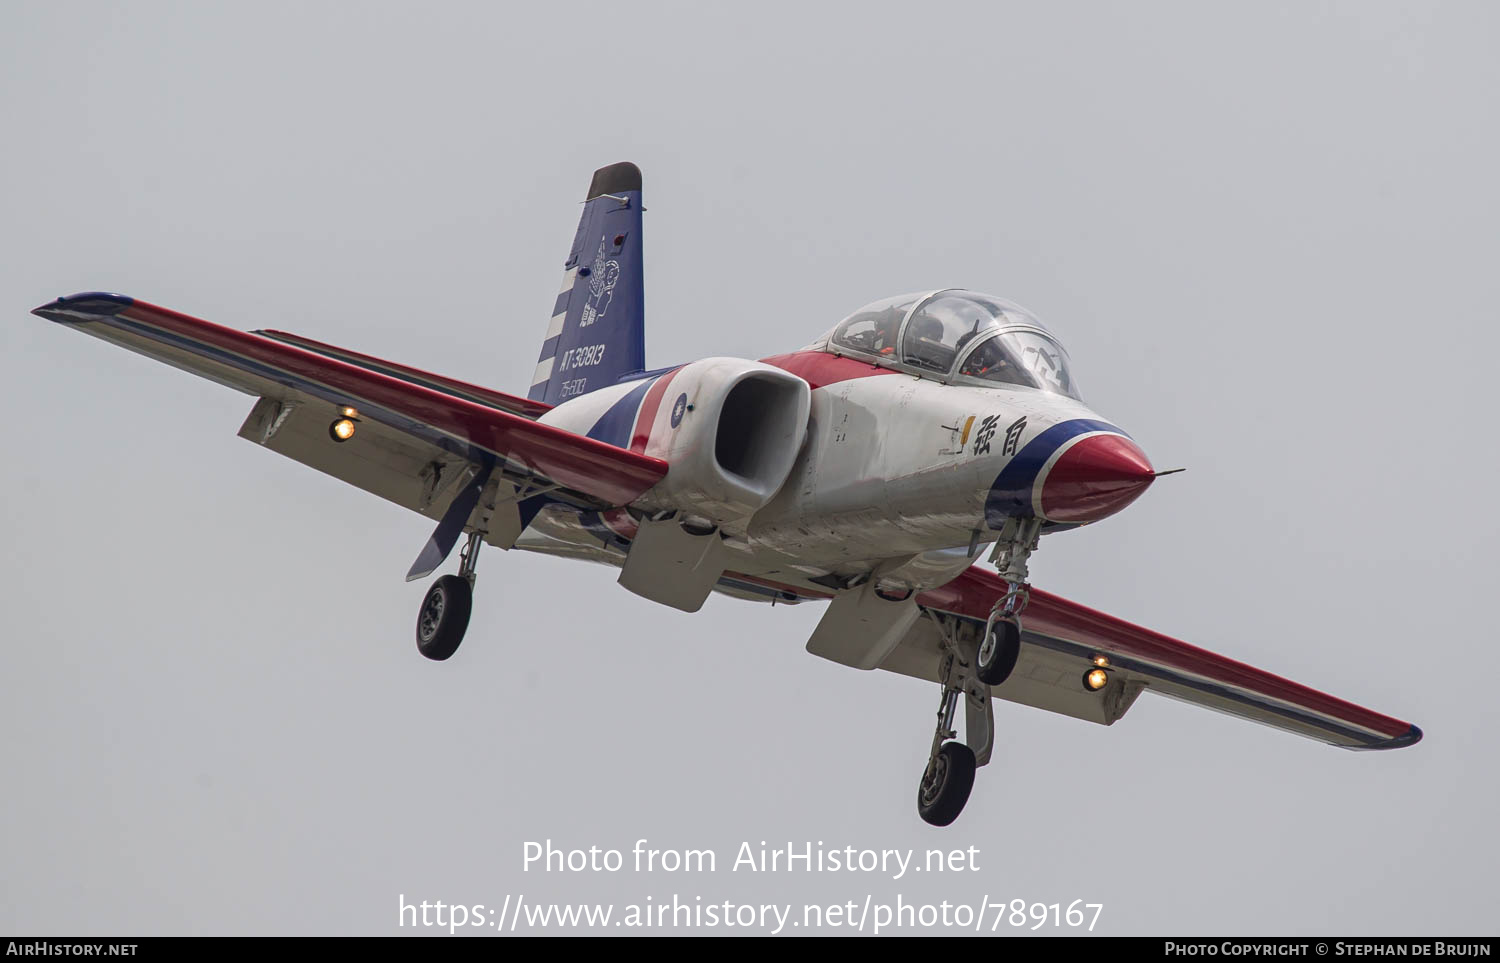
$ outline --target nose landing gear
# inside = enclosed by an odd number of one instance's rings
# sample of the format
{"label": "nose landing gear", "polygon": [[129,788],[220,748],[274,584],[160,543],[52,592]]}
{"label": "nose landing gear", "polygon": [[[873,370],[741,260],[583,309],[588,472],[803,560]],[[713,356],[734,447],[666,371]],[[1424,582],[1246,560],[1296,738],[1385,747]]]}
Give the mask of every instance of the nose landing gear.
{"label": "nose landing gear", "polygon": [[1008,613],[999,617],[994,613],[984,631],[977,655],[975,670],[977,677],[987,685],[996,686],[1004,682],[1013,670],[1019,655],[1021,629],[1018,611],[1013,615]]}
{"label": "nose landing gear", "polygon": [[1023,519],[1012,518],[1007,520],[993,549],[990,560],[996,564],[1008,590],[993,606],[985,626],[977,659],[976,671],[979,678],[988,685],[994,686],[1003,683],[1015,666],[1021,638],[1021,614],[1029,600],[1028,567],[1029,556],[1036,548],[1039,540],[1041,520],[1037,518]]}
{"label": "nose landing gear", "polygon": [[455,654],[465,634],[471,616],[473,587],[476,577],[477,558],[482,541],[481,532],[471,532],[462,551],[458,575],[444,575],[433,582],[423,600],[416,625],[416,644],[421,655],[435,661],[443,661]]}

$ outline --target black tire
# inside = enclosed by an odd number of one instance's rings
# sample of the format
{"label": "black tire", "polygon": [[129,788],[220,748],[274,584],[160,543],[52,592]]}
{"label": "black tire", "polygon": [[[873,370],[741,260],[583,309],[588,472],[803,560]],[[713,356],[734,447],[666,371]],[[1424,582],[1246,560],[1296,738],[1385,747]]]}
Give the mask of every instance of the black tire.
{"label": "black tire", "polygon": [[466,578],[456,575],[446,575],[437,579],[428,590],[420,608],[416,631],[417,648],[424,657],[437,661],[446,660],[454,654],[462,641],[470,618],[472,606],[472,587]]}
{"label": "black tire", "polygon": [[1019,656],[1021,637],[1021,628],[1018,622],[1008,619],[997,619],[990,630],[994,638],[994,645],[986,646],[982,641],[976,662],[976,676],[987,685],[997,686],[1005,682],[1014,669]]}
{"label": "black tire", "polygon": [[973,751],[964,744],[950,741],[941,746],[937,757],[930,769],[924,772],[918,795],[918,811],[923,820],[934,826],[946,826],[952,823],[962,811],[972,790],[976,769],[976,761]]}

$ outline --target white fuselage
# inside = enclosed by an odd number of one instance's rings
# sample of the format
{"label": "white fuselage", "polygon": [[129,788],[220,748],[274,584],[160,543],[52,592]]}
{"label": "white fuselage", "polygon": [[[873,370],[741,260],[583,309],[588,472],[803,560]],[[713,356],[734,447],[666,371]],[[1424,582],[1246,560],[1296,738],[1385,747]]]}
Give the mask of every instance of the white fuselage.
{"label": "white fuselage", "polygon": [[[815,597],[836,580],[870,574],[889,588],[921,590],[948,582],[971,563],[980,546],[996,538],[996,483],[1019,457],[1036,465],[1019,473],[1013,500],[1023,514],[1041,514],[1040,491],[1047,467],[1072,443],[1094,434],[1119,433],[1077,400],[1031,389],[946,384],[813,350],[769,359],[770,364],[734,363],[801,376],[811,386],[805,434],[788,471],[765,503],[738,517],[726,517],[722,498],[712,501],[718,512],[703,512],[703,522],[719,527],[733,559],[729,570]],[[685,508],[678,468],[702,453],[680,443],[704,411],[733,359],[708,359],[653,377],[671,382],[642,391],[642,382],[626,382],[565,402],[543,416],[543,422],[665,458],[671,465],[667,478],[630,507],[643,515]],[[620,510],[592,520],[560,506],[540,512],[516,547],[620,564],[635,530],[634,518]],[[1026,447],[1049,429],[1074,424],[1056,446]],[[617,437],[602,436],[612,418]]]}

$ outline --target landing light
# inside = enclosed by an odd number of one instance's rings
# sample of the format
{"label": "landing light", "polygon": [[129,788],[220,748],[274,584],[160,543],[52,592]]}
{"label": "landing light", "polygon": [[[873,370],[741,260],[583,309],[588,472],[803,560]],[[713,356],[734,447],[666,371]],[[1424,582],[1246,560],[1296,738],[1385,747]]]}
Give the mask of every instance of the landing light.
{"label": "landing light", "polygon": [[341,443],[348,440],[354,436],[356,428],[354,421],[346,417],[334,421],[329,428],[329,432],[334,441]]}
{"label": "landing light", "polygon": [[341,408],[340,412],[343,417],[349,419],[358,419],[358,411],[354,407],[346,406]]}
{"label": "landing light", "polygon": [[1097,667],[1106,669],[1110,667],[1110,660],[1105,656],[1096,656],[1093,660],[1093,664]]}
{"label": "landing light", "polygon": [[1109,676],[1107,672],[1101,668],[1096,668],[1087,672],[1083,678],[1083,683],[1086,689],[1090,691],[1096,692],[1102,689],[1108,684]]}

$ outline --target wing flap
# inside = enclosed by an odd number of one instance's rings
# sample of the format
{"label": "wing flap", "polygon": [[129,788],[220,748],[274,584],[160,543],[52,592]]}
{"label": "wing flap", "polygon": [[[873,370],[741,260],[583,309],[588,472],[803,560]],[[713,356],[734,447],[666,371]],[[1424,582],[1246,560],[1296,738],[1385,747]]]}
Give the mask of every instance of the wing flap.
{"label": "wing flap", "polygon": [[470,461],[498,460],[504,473],[561,489],[608,507],[628,504],[666,475],[666,462],[530,420],[526,417],[432,386],[262,335],[228,328],[120,295],[88,294],[59,299],[32,312],[235,389],[283,403],[326,404],[330,422],[341,405],[356,407],[359,415]]}
{"label": "wing flap", "polygon": [[[1413,745],[1423,735],[1418,727],[1087,607],[1035,588],[1024,616],[1023,661],[1028,647],[1053,653],[1057,662],[1076,671],[1062,671],[1053,684],[1082,692],[1082,676],[1099,656],[1108,658],[1115,681],[1097,697],[1127,699],[1111,721],[1127,709],[1135,691],[1150,691],[1349,749],[1387,749]],[[946,585],[922,594],[918,600],[925,608],[978,621],[984,621],[995,599],[1003,595],[1003,584],[996,573],[973,567]]]}
{"label": "wing flap", "polygon": [[331,445],[322,401],[293,392],[288,400],[259,399],[237,434],[243,438],[367,492],[435,520],[440,519],[473,465],[470,461],[423,440],[375,421],[361,423],[358,444]]}

